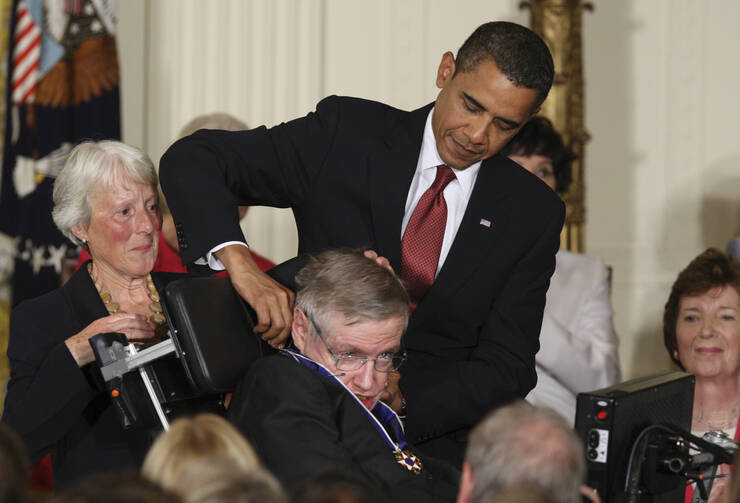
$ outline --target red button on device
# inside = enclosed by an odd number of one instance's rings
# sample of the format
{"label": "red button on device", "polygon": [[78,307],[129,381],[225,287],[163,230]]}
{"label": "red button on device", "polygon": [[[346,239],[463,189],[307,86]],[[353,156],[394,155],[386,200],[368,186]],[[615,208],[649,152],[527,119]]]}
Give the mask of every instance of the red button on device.
{"label": "red button on device", "polygon": [[600,411],[597,414],[598,419],[603,421],[604,420],[607,418],[607,415],[606,411],[602,411],[604,410]]}

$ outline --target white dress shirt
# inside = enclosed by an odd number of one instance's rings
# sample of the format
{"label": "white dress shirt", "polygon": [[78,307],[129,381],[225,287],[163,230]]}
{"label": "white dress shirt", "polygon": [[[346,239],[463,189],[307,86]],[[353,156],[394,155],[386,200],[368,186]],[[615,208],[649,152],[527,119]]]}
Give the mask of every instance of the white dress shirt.
{"label": "white dress shirt", "polygon": [[[457,178],[449,183],[444,190],[443,194],[447,207],[447,219],[444,236],[437,269],[437,274],[444,262],[453,242],[463,217],[481,165],[480,161],[462,170],[451,168]],[[433,108],[428,115],[425,125],[423,139],[415,173],[408,192],[402,224],[400,240],[402,238],[413,211],[424,192],[431,187],[436,177],[436,167],[444,162],[439,155],[432,127]],[[231,244],[248,245],[237,241],[233,241],[220,244],[209,251],[204,258],[197,259],[195,263],[201,265],[208,264],[212,270],[222,270],[226,268],[214,255],[217,251]]]}
{"label": "white dress shirt", "polygon": [[[463,217],[481,165],[480,161],[462,170],[452,168],[456,178],[445,187],[443,194],[447,207],[447,218],[444,236],[436,273],[438,273],[444,262],[453,242]],[[421,149],[415,173],[411,183],[407,197],[401,231],[402,238],[412,214],[424,192],[430,188],[436,178],[437,166],[444,163],[438,152],[432,126],[432,117],[435,109],[431,109],[426,121]]]}

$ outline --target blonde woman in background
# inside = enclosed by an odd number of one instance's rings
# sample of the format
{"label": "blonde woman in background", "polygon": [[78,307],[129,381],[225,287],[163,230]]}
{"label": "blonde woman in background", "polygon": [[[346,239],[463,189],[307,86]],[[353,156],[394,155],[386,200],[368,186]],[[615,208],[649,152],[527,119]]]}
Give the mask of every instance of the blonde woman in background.
{"label": "blonde woman in background", "polygon": [[215,461],[204,458],[192,463],[181,473],[177,491],[183,503],[288,503],[288,498],[280,484],[275,477],[264,468],[255,467],[245,471],[226,459]]}
{"label": "blonde woman in background", "polygon": [[260,463],[250,444],[228,421],[214,414],[204,413],[189,417],[180,418],[173,422],[169,430],[160,435],[150,449],[142,466],[142,474],[147,478],[174,492],[180,492],[183,473],[187,471],[191,465],[205,460],[214,463],[226,462],[236,468],[247,471],[260,467]]}

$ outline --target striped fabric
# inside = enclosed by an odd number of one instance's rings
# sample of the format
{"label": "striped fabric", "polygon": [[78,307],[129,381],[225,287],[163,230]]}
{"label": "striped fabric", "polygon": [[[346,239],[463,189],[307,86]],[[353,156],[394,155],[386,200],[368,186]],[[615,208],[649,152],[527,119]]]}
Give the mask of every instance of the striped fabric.
{"label": "striped fabric", "polygon": [[15,35],[12,68],[12,100],[14,104],[33,103],[35,96],[36,86],[39,79],[39,67],[41,52],[41,43],[42,31],[33,20],[24,0],[18,0],[15,16]]}

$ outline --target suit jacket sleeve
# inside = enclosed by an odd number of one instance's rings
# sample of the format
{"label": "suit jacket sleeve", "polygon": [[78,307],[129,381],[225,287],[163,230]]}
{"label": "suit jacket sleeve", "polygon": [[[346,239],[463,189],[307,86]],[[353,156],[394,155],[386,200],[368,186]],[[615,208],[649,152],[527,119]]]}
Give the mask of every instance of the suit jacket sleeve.
{"label": "suit jacket sleeve", "polygon": [[539,218],[549,215],[545,220],[522,221],[517,227],[521,233],[530,223],[535,237],[523,255],[514,265],[501,288],[495,295],[482,323],[473,330],[477,335],[468,341],[473,347],[468,356],[454,361],[442,360],[417,364],[410,358],[408,368],[402,369],[401,388],[407,399],[407,431],[413,441],[420,442],[459,430],[466,430],[474,426],[493,408],[516,398],[523,398],[536,384],[535,357],[539,347],[538,340],[549,280],[555,266],[555,255],[559,246],[559,237],[564,217],[564,206],[559,200],[554,204],[546,200],[545,206],[550,211],[536,212]]}
{"label": "suit jacket sleeve", "polygon": [[252,130],[235,132],[202,130],[173,144],[163,156],[160,163],[160,176],[163,190],[175,220],[183,263],[189,264],[219,244],[229,241],[244,241],[238,219],[237,205],[263,205],[275,207],[299,207],[310,189],[311,182],[324,163],[334,139],[339,119],[339,109],[336,97],[329,97],[318,103],[316,111],[304,117],[268,129],[263,126]]}
{"label": "suit jacket sleeve", "polygon": [[[588,259],[576,262],[577,268],[567,278],[572,286],[558,291],[559,295],[566,295],[566,299],[553,299],[552,307],[546,307],[540,338],[541,348],[537,355],[537,362],[575,394],[611,385],[619,381],[621,377],[617,349],[617,339],[613,325],[607,270],[601,261]],[[559,320],[559,306],[575,314],[573,320],[569,322]],[[587,293],[573,292],[571,296],[565,293],[572,288],[585,288]],[[576,281],[574,275],[580,276],[582,281]],[[576,306],[571,305],[575,298]]]}
{"label": "suit jacket sleeve", "polygon": [[3,420],[22,437],[29,449],[31,460],[35,462],[46,454],[52,445],[58,441],[79,422],[85,408],[98,394],[90,385],[64,343],[64,337],[60,337],[50,348],[41,342],[46,338],[44,334],[65,332],[71,330],[63,314],[51,308],[39,310],[39,300],[22,303],[14,310],[10,325],[10,339],[8,349],[11,371],[6,397]]}

